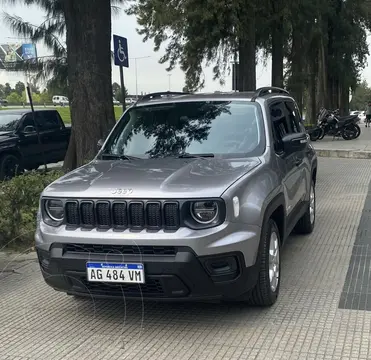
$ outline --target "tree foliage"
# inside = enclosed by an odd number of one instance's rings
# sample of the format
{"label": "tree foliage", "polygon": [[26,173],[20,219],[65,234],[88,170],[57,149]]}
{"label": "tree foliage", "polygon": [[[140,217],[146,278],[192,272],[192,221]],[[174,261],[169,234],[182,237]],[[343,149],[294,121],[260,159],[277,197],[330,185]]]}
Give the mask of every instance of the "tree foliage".
{"label": "tree foliage", "polygon": [[353,93],[352,99],[350,103],[350,109],[353,110],[357,110],[362,111],[364,110],[367,103],[371,101],[371,89],[366,81],[364,80],[357,85]]}
{"label": "tree foliage", "polygon": [[[371,6],[368,0],[252,0],[247,3],[241,0],[172,0],[165,2],[158,0],[133,0],[127,12],[136,16],[139,26],[138,33],[142,35],[144,41],[153,40],[155,52],[163,46],[166,52],[159,61],[168,65],[168,71],[178,65],[186,73],[186,89],[195,90],[204,87],[203,66],[212,65],[215,79],[219,79],[223,84],[231,60],[239,60],[241,77],[251,73],[255,74],[254,58],[259,48],[266,57],[272,55],[272,85],[281,86],[286,85],[297,99],[301,109],[311,107],[314,114],[316,106],[340,107],[346,113],[348,90],[355,87],[359,80],[360,73],[364,67],[368,51],[366,35],[371,23]],[[250,80],[248,86],[239,86],[240,90],[250,89],[254,81]]]}
{"label": "tree foliage", "polygon": [[204,87],[203,65],[213,65],[214,79],[218,79],[224,84],[224,77],[228,68],[229,61],[237,49],[239,36],[243,33],[244,29],[240,22],[248,22],[248,11],[241,11],[243,7],[243,1],[195,0],[172,0],[165,2],[157,0],[140,0],[131,4],[126,13],[135,15],[140,26],[139,32],[145,41],[152,39],[155,45],[154,51],[158,51],[165,42],[165,54],[161,57],[160,63],[168,63],[167,70],[171,70],[179,64],[186,76],[186,87],[190,90],[195,90]]}

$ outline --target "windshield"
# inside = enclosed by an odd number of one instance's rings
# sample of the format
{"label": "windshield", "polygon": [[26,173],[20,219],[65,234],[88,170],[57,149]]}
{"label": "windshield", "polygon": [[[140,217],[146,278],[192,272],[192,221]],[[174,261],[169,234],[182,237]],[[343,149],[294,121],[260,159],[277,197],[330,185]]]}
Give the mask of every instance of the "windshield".
{"label": "windshield", "polygon": [[124,115],[108,140],[102,153],[120,156],[124,155],[145,158],[151,158],[180,155],[185,153],[190,154],[212,154],[222,156],[257,156],[263,153],[265,146],[263,132],[263,126],[259,104],[243,101],[202,101],[198,102],[183,102],[130,108]]}
{"label": "windshield", "polygon": [[15,131],[18,125],[20,119],[22,115],[20,114],[1,114],[0,112],[0,132]]}

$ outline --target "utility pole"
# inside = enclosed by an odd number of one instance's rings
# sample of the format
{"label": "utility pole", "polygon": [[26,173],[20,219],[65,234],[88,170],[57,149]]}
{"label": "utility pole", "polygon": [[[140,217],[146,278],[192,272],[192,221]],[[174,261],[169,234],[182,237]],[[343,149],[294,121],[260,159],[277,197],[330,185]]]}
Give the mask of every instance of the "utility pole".
{"label": "utility pole", "polygon": [[171,91],[171,75],[173,74],[168,74],[168,91]]}
{"label": "utility pole", "polygon": [[137,57],[131,58],[128,59],[133,59],[135,63],[135,73],[136,89],[136,99],[138,99],[138,82],[137,65],[137,60],[148,58],[152,57],[150,56],[145,56],[141,57]]}

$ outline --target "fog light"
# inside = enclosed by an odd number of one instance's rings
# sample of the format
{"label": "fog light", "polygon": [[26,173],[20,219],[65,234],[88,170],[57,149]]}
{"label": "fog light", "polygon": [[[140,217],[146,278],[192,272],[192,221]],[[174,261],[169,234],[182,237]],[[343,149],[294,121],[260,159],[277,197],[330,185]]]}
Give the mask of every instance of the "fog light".
{"label": "fog light", "polygon": [[237,273],[238,269],[237,260],[235,257],[230,256],[230,257],[217,258],[206,260],[205,265],[210,275],[215,276],[220,276],[233,274]]}

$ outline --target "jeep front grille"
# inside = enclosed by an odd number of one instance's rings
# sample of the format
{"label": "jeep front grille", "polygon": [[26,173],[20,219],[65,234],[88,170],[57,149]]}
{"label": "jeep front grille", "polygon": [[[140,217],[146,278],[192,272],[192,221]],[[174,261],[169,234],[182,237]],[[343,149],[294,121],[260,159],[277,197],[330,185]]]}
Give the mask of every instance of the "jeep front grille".
{"label": "jeep front grille", "polygon": [[112,229],[123,230],[127,229],[136,230],[141,230],[145,229],[152,230],[158,230],[162,229],[169,230],[177,230],[180,225],[180,214],[178,202],[158,201],[139,201],[135,200],[129,201],[112,201],[70,200],[65,203],[65,218],[67,226],[90,228]]}

